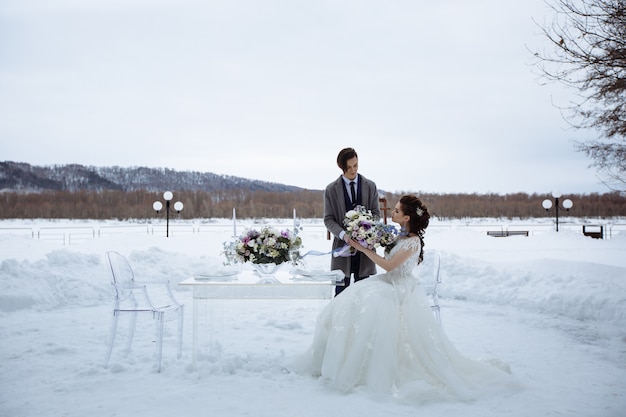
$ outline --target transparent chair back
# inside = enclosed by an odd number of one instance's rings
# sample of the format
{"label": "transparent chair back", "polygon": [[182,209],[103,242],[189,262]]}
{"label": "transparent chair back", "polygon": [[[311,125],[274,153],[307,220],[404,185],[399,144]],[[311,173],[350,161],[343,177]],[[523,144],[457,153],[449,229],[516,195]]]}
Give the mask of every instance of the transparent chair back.
{"label": "transparent chair back", "polygon": [[104,364],[105,368],[108,367],[115,342],[120,315],[125,314],[130,316],[129,332],[125,351],[129,352],[134,335],[138,314],[150,315],[155,320],[156,328],[157,370],[161,372],[164,323],[167,320],[178,320],[178,343],[177,357],[180,358],[182,351],[182,334],[183,328],[184,306],[176,301],[171,290],[169,282],[155,282],[137,281],[131,266],[124,256],[114,251],[106,252],[106,257],[111,273],[111,283],[114,289],[113,308],[109,334],[109,339]]}
{"label": "transparent chair back", "polygon": [[431,304],[431,310],[440,324],[441,322],[441,316],[438,289],[441,282],[440,265],[440,254],[438,250],[430,249],[424,251],[424,261],[418,265],[415,272],[423,289],[430,300]]}

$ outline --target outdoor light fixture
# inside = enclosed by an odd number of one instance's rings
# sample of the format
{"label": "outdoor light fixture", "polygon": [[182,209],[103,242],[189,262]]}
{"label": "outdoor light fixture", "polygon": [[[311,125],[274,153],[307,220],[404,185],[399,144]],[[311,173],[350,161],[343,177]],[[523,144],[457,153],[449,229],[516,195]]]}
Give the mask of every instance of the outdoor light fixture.
{"label": "outdoor light fixture", "polygon": [[[169,191],[164,192],[163,197],[166,202],[165,208],[166,216],[166,237],[169,237],[169,215],[171,210],[170,205],[171,201],[173,197],[173,193]],[[159,201],[155,201],[153,204],[153,208],[158,214],[162,210],[163,204]],[[174,210],[179,214],[183,209],[183,202],[177,201],[173,206]]]}
{"label": "outdoor light fixture", "polygon": [[[557,191],[553,191],[552,196],[555,200],[554,207],[555,205],[556,221],[556,231],[559,232],[559,200],[561,197],[561,193]],[[573,202],[569,199],[565,199],[562,203],[563,208],[568,211],[573,207]],[[553,202],[549,199],[545,199],[542,203],[543,208],[548,211],[552,208]]]}

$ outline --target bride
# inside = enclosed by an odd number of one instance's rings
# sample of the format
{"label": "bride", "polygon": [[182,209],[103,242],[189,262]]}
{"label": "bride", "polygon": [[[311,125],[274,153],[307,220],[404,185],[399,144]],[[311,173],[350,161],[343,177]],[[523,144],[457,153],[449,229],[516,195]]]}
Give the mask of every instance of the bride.
{"label": "bride", "polygon": [[313,341],[306,353],[295,360],[294,367],[298,372],[315,376],[336,389],[346,392],[356,388],[380,394],[388,394],[398,398],[422,401],[451,398],[469,400],[477,397],[481,390],[506,387],[514,384],[507,365],[496,362],[488,363],[471,360],[461,355],[451,343],[432,313],[428,299],[413,274],[413,270],[423,259],[423,237],[430,216],[426,207],[415,195],[405,195],[399,200],[390,219],[401,226],[401,233],[394,247],[383,257],[354,241],[349,244],[362,252],[386,272],[361,281],[347,288],[327,305],[318,317]]}

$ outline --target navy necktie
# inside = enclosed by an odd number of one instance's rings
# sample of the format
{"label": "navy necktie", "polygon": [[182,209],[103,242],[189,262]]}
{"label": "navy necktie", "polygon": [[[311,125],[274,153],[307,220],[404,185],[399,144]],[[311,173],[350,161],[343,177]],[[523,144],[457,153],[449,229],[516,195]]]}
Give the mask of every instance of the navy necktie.
{"label": "navy necktie", "polygon": [[355,204],[356,200],[355,182],[353,181],[350,182],[351,195],[352,203]]}

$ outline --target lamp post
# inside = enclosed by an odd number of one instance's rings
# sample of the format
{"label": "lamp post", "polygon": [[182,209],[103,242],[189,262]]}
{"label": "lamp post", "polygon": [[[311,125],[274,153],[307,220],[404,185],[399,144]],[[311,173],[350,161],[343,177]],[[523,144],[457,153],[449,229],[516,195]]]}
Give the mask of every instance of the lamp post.
{"label": "lamp post", "polygon": [[[173,197],[173,192],[167,191],[163,193],[163,197],[166,202],[166,206],[165,210],[166,214],[166,237],[169,237],[169,215],[171,210],[170,208],[170,204]],[[159,201],[155,201],[153,204],[153,208],[158,214],[162,210],[163,204]],[[180,213],[183,209],[183,202],[178,201],[173,205],[175,212]]]}
{"label": "lamp post", "polygon": [[[559,200],[561,197],[561,193],[557,191],[553,191],[552,196],[556,202],[554,202],[556,217],[556,231],[559,232]],[[568,211],[572,208],[573,204],[572,200],[568,199],[564,199],[562,203],[563,208]],[[552,208],[553,202],[549,199],[545,199],[542,203],[543,208],[547,211]]]}

